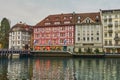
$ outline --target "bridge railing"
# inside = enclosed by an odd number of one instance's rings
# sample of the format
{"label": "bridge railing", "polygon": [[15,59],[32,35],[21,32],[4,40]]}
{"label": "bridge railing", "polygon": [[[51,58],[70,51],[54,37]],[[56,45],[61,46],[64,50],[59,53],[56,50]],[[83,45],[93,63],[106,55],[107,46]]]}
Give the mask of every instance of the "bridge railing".
{"label": "bridge railing", "polygon": [[27,54],[31,51],[27,50],[17,50],[5,49],[0,49],[0,54]]}

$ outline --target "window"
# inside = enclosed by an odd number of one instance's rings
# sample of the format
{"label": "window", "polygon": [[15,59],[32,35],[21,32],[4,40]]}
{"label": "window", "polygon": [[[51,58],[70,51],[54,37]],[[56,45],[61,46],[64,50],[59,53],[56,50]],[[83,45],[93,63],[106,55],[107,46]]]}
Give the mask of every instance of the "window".
{"label": "window", "polygon": [[112,45],[112,41],[110,39],[109,44],[110,45]]}
{"label": "window", "polygon": [[118,18],[118,15],[116,13],[115,18]]}
{"label": "window", "polygon": [[105,45],[107,45],[107,41],[105,41]]}
{"label": "window", "polygon": [[62,30],[65,30],[65,27],[62,27]]}
{"label": "window", "polygon": [[80,19],[80,16],[77,18]]}
{"label": "window", "polygon": [[14,40],[12,43],[14,44]]}
{"label": "window", "polygon": [[46,23],[44,24],[46,25],[50,25],[52,23],[48,22]]}
{"label": "window", "polygon": [[99,32],[97,32],[97,35],[99,35]]}
{"label": "window", "polygon": [[69,21],[64,21],[64,24],[69,24],[71,22]]}
{"label": "window", "polygon": [[115,41],[115,45],[118,45],[118,41]]}
{"label": "window", "polygon": [[48,21],[49,19],[50,18],[45,19]]}
{"label": "window", "polygon": [[93,31],[91,31],[91,35],[93,35]]}
{"label": "window", "polygon": [[80,36],[80,33],[78,33],[78,36]]}
{"label": "window", "polygon": [[97,41],[99,41],[99,37],[97,37]]}
{"label": "window", "polygon": [[91,41],[93,41],[93,37],[91,37]]}
{"label": "window", "polygon": [[96,22],[99,22],[99,16],[96,16]]}
{"label": "window", "polygon": [[79,19],[77,22],[78,23],[80,23]]}
{"label": "window", "polygon": [[104,19],[104,23],[108,22],[107,21],[107,19]]}
{"label": "window", "polygon": [[18,44],[20,44],[20,41],[18,41]]}
{"label": "window", "polygon": [[64,40],[60,39],[60,43],[63,43]]}
{"label": "window", "polygon": [[118,21],[115,21],[115,27],[118,27]]}
{"label": "window", "polygon": [[84,42],[85,41],[85,37],[83,37]]}
{"label": "window", "polygon": [[69,36],[72,37],[72,33],[69,33]]}
{"label": "window", "polygon": [[13,35],[13,39],[14,41],[14,37]]}
{"label": "window", "polygon": [[68,18],[66,17],[64,17],[64,20]]}
{"label": "window", "polygon": [[96,19],[99,19],[99,16],[96,16]]}
{"label": "window", "polygon": [[55,17],[56,20],[59,20],[59,17]]}
{"label": "window", "polygon": [[54,22],[55,25],[60,24],[60,22]]}
{"label": "window", "polygon": [[89,37],[87,37],[87,41],[89,41]]}
{"label": "window", "polygon": [[112,37],[112,33],[109,33],[109,37]]}
{"label": "window", "polygon": [[16,32],[13,32],[13,36],[15,33]]}
{"label": "window", "polygon": [[109,17],[109,22],[112,22],[112,18],[110,14]]}
{"label": "window", "polygon": [[20,36],[18,36],[18,39],[20,39]]}
{"label": "window", "polygon": [[89,17],[88,19],[87,17],[86,23],[90,23]]}
{"label": "window", "polygon": [[20,34],[20,32],[17,33]]}
{"label": "window", "polygon": [[105,33],[104,36],[107,37],[107,33]]}
{"label": "window", "polygon": [[78,41],[80,41],[80,37],[78,37]]}
{"label": "window", "polygon": [[70,19],[72,19],[72,16],[70,16]]}

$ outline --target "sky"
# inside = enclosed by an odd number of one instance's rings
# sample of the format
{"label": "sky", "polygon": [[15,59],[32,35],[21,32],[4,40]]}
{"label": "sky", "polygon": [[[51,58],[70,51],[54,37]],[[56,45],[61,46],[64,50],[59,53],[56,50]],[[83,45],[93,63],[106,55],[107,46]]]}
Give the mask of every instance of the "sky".
{"label": "sky", "polygon": [[115,9],[120,9],[120,0],[0,0],[0,21],[5,17],[10,20],[11,27],[16,24],[20,22],[25,23],[29,25],[33,25],[33,26],[35,25],[49,15],[65,13],[74,13],[72,12],[79,13],[94,12],[98,12],[101,8],[102,10]]}

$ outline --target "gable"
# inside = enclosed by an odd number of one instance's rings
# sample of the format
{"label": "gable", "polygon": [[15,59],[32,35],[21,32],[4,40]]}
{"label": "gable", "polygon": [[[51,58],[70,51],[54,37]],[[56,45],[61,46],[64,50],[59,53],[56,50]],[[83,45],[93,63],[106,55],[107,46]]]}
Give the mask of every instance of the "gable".
{"label": "gable", "polygon": [[84,19],[81,23],[96,23],[90,18],[88,17]]}

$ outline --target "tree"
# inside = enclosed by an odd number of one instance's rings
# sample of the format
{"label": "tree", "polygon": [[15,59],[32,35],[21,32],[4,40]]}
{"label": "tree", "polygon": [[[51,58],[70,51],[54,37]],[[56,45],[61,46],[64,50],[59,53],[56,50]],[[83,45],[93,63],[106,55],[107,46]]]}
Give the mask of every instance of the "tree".
{"label": "tree", "polygon": [[79,53],[81,53],[81,48],[79,48]]}
{"label": "tree", "polygon": [[88,46],[87,53],[91,53],[91,50]]}
{"label": "tree", "polygon": [[8,48],[9,44],[9,34],[10,24],[8,19],[7,18],[3,18],[1,22],[0,31],[0,37],[1,35],[0,41],[2,45],[2,48]]}
{"label": "tree", "polygon": [[97,48],[96,47],[95,53],[99,53],[99,49]]}

